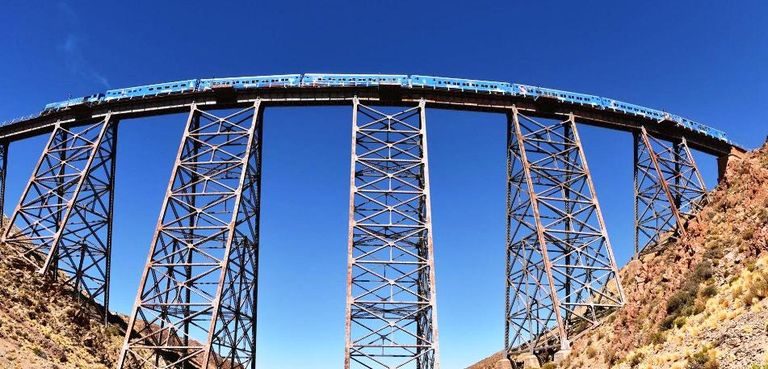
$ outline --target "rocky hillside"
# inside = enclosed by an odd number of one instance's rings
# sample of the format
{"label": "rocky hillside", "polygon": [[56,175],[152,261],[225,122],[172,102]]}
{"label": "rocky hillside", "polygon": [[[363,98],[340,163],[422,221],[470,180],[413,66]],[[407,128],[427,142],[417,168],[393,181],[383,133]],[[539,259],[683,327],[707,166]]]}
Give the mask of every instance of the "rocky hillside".
{"label": "rocky hillside", "polygon": [[[659,251],[631,262],[620,271],[628,300],[626,306],[604,320],[603,324],[573,343],[573,354],[559,368],[623,368],[728,369],[768,369],[768,242],[768,146],[729,162],[725,179],[711,195],[705,209],[687,224],[688,234]],[[471,367],[475,369],[493,368],[498,357],[491,357]]]}
{"label": "rocky hillside", "polygon": [[[124,338],[128,316],[110,313],[109,324],[105,325],[101,313],[102,307],[79,300],[70,285],[43,276],[26,261],[15,256],[17,252],[10,246],[0,243],[0,369],[111,369],[115,367]],[[135,368],[142,366],[129,358],[125,366]],[[191,368],[202,366],[193,361]],[[234,368],[225,363],[224,368]],[[198,345],[197,341],[192,341],[191,345]],[[173,361],[173,355],[167,356]]]}
{"label": "rocky hillside", "polygon": [[124,330],[119,324],[103,325],[97,306],[83,306],[68,287],[45,278],[38,273],[27,263],[14,257],[15,253],[4,244],[0,244],[0,315],[0,368],[37,369],[112,369],[122,343]]}

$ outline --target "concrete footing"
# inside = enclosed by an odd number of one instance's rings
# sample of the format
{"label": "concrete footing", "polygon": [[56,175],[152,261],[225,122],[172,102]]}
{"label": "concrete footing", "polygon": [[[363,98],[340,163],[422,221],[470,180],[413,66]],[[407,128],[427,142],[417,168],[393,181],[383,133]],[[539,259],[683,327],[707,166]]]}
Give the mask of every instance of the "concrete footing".
{"label": "concrete footing", "polygon": [[554,360],[553,360],[555,364],[559,364],[566,360],[569,355],[570,357],[570,355],[572,351],[569,349],[560,349],[562,350],[556,352],[554,355]]}
{"label": "concrete footing", "polygon": [[496,364],[495,369],[512,369],[512,364],[510,360],[508,359],[501,359],[503,360],[499,360]]}
{"label": "concrete footing", "polygon": [[522,354],[518,356],[516,361],[521,362],[522,362],[523,366],[524,369],[537,369],[541,368],[538,358],[534,355],[529,353],[530,354]]}

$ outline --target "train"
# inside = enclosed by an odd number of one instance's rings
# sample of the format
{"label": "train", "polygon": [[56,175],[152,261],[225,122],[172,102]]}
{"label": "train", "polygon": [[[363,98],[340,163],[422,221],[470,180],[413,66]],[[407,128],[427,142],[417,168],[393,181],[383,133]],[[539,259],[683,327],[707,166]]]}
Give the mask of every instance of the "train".
{"label": "train", "polygon": [[468,92],[483,94],[506,95],[535,99],[549,99],[564,103],[575,104],[637,116],[659,121],[671,121],[685,128],[723,141],[730,142],[724,132],[674,114],[612,99],[591,95],[515,83],[419,75],[373,74],[334,74],[307,73],[303,74],[290,74],[221,78],[193,79],[109,90],[105,92],[84,97],[74,98],[48,104],[44,107],[43,114],[84,105],[94,105],[109,101],[139,99],[155,96],[168,95],[223,89],[302,88],[365,87],[391,87]]}

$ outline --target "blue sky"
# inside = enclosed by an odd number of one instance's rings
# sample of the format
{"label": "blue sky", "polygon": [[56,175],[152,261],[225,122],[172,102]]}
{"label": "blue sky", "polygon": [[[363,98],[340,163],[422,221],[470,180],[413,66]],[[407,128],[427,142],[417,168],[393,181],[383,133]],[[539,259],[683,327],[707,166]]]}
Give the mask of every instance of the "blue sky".
{"label": "blue sky", "polygon": [[[751,148],[761,144],[768,133],[766,106],[768,99],[768,4],[762,1],[528,2],[517,1],[429,2],[386,1],[256,2],[135,1],[110,4],[104,2],[9,1],[0,6],[1,81],[0,86],[0,121],[39,111],[45,103],[119,87],[188,78],[310,72],[356,72],[422,74],[512,81],[601,95],[674,112],[726,131],[734,141]],[[338,368],[342,365],[347,222],[350,108],[277,108],[266,111],[258,364],[260,369],[310,368]],[[504,118],[500,115],[429,110],[428,118],[440,333],[443,368],[461,368],[501,348],[503,342],[504,254]],[[123,122],[120,129],[115,208],[113,310],[130,311],[184,122],[182,115]],[[631,135],[582,126],[580,131],[618,261],[626,261],[632,249]],[[11,145],[6,211],[14,207],[45,142],[42,136]],[[699,163],[710,186],[715,182],[715,160],[698,154]]]}

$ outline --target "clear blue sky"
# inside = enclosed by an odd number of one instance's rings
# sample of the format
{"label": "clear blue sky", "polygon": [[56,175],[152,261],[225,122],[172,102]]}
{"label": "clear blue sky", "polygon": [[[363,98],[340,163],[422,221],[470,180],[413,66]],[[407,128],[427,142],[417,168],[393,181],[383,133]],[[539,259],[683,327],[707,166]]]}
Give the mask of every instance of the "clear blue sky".
{"label": "clear blue sky", "polygon": [[[9,1],[0,6],[0,71],[0,121],[41,110],[45,103],[119,87],[188,78],[310,72],[356,72],[422,74],[513,81],[607,96],[674,112],[727,131],[734,140],[749,148],[761,144],[768,133],[768,28],[768,4],[764,1],[525,1],[441,1],[219,2],[214,6],[192,1],[132,1],[130,6],[103,2]],[[258,364],[261,369],[305,368],[336,369],[342,365],[347,226],[350,108],[280,108],[266,111]],[[498,115],[429,110],[428,114],[440,331],[443,368],[461,368],[501,348],[503,335],[504,275],[504,118]],[[170,116],[123,123],[120,129],[114,241],[113,308],[124,313],[130,311],[185,118]],[[631,136],[583,126],[580,130],[618,260],[625,263],[632,247]],[[6,212],[14,207],[45,142],[43,136],[11,145]],[[697,156],[711,186],[715,179],[714,159]]]}

